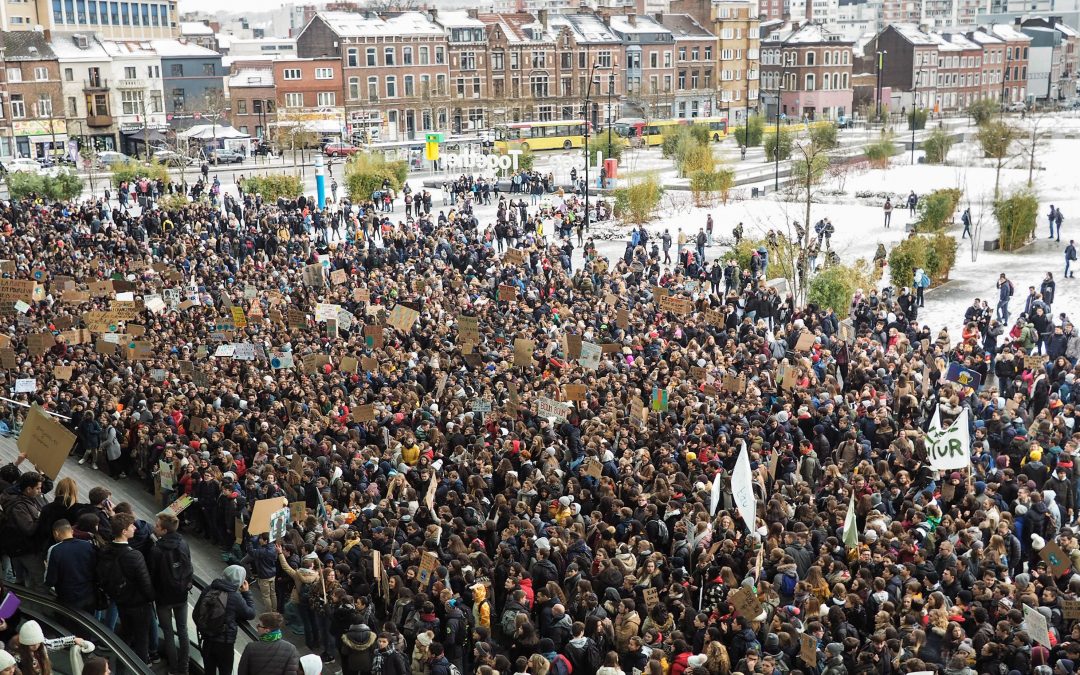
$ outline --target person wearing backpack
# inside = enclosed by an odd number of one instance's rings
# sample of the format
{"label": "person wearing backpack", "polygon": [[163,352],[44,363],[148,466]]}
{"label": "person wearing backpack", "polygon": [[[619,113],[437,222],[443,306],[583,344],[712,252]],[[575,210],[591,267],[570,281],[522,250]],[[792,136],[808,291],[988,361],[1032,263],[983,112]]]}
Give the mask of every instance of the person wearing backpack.
{"label": "person wearing backpack", "polygon": [[135,517],[128,513],[120,513],[113,515],[110,524],[114,539],[98,556],[97,577],[106,595],[116,605],[124,639],[140,659],[149,664],[149,645],[152,620],[152,605],[155,595],[153,583],[144,556],[130,546],[129,539],[135,535]]}
{"label": "person wearing backpack", "polygon": [[149,568],[157,593],[155,605],[159,623],[162,630],[170,675],[187,675],[189,655],[188,618],[188,594],[193,584],[193,568],[188,544],[178,532],[179,519],[170,512],[158,513],[154,529],[158,539],[150,552]]}
{"label": "person wearing backpack", "polygon": [[397,650],[391,640],[389,633],[384,632],[379,634],[372,663],[371,675],[410,675],[410,668],[403,654]]}
{"label": "person wearing backpack", "polygon": [[459,667],[448,660],[443,645],[438,642],[433,642],[429,647],[430,658],[428,664],[428,671],[429,675],[461,675],[461,671]]}
{"label": "person wearing backpack", "polygon": [[548,638],[544,638],[539,641],[538,652],[550,663],[549,675],[572,675],[574,671],[572,664],[565,655],[556,652],[554,642]]}
{"label": "person wearing backpack", "polygon": [[310,651],[317,653],[321,653],[314,612],[311,608],[311,596],[322,592],[319,573],[314,569],[318,557],[313,553],[305,555],[301,561],[299,568],[295,569],[290,565],[284,554],[284,550],[279,542],[276,546],[280,568],[294,581],[294,590],[290,599],[297,605],[303,623],[305,644]]}
{"label": "person wearing backpack", "polygon": [[1007,279],[1006,274],[1000,273],[998,281],[996,285],[999,292],[999,300],[997,304],[997,318],[1004,324],[1009,324],[1009,303],[1014,292],[1014,287],[1011,281]]}
{"label": "person wearing backpack", "polygon": [[598,644],[590,638],[585,636],[585,626],[584,622],[576,621],[572,626],[572,637],[565,647],[563,651],[570,662],[576,675],[595,675],[601,666],[601,653]]}
{"label": "person wearing backpack", "polygon": [[256,614],[254,600],[246,578],[247,570],[239,565],[229,565],[221,577],[214,580],[209,587],[203,591],[194,607],[193,619],[199,635],[205,675],[232,675],[235,656],[234,647],[238,631],[238,623],[252,619]]}

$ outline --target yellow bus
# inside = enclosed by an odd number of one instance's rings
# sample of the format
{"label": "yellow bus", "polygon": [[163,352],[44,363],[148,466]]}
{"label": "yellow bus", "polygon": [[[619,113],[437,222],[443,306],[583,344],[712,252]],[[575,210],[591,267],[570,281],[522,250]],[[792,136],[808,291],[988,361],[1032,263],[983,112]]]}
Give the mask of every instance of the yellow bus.
{"label": "yellow bus", "polygon": [[525,122],[503,124],[495,126],[495,147],[500,152],[505,152],[510,149],[531,150],[569,149],[583,147],[584,143],[585,122],[581,120],[559,120],[555,121]]}
{"label": "yellow bus", "polygon": [[711,133],[712,140],[719,141],[726,137],[728,130],[727,117],[706,117],[704,118],[679,118],[660,120],[655,120],[647,122],[640,120],[623,123],[617,122],[615,126],[616,132],[625,137],[632,139],[636,137],[642,138],[643,145],[656,146],[663,144],[663,137],[679,127],[690,125],[698,125],[707,127]]}

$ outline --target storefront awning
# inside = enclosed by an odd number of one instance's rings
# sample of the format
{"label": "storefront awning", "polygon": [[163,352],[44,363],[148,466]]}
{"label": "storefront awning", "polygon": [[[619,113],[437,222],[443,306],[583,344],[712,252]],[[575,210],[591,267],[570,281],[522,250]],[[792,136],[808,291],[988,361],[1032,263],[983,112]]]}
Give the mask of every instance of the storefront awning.
{"label": "storefront awning", "polygon": [[160,142],[166,140],[166,136],[162,131],[149,128],[145,130],[145,137],[144,134],[144,130],[141,129],[128,131],[123,131],[123,134],[131,139],[141,141],[145,138],[149,143]]}

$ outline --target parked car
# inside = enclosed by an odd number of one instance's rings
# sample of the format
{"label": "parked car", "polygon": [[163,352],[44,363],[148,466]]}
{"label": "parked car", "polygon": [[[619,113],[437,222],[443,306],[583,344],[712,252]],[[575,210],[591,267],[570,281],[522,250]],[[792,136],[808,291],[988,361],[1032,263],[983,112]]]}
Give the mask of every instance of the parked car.
{"label": "parked car", "polygon": [[244,159],[244,154],[231,149],[220,149],[214,151],[212,155],[212,160],[214,164],[242,163]]}
{"label": "parked car", "polygon": [[359,152],[360,148],[347,143],[329,143],[324,148],[324,153],[329,157],[346,157]]}
{"label": "parked car", "polygon": [[1006,108],[1008,112],[1021,112],[1027,110],[1027,103],[1020,101],[1019,101],[1008,104]]}
{"label": "parked car", "polygon": [[153,153],[153,160],[159,163],[167,165],[180,167],[190,165],[193,160],[172,150],[158,150]]}
{"label": "parked car", "polygon": [[255,147],[254,151],[256,155],[269,155],[272,153],[272,149],[270,143],[264,141],[260,141]]}
{"label": "parked car", "polygon": [[96,158],[96,163],[99,168],[111,168],[113,165],[120,164],[130,161],[130,157],[121,152],[113,151],[102,151],[97,153]]}
{"label": "parked car", "polygon": [[837,124],[838,128],[843,129],[854,128],[854,120],[851,116],[841,115],[838,117]]}
{"label": "parked car", "polygon": [[43,167],[37,161],[29,158],[19,158],[8,161],[5,166],[9,172],[20,172],[36,174],[43,174]]}

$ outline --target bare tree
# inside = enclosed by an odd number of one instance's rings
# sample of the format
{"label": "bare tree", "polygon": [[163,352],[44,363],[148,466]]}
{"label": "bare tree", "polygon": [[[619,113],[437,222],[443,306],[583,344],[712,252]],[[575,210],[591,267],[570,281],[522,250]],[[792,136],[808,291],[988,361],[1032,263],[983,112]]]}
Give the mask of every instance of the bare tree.
{"label": "bare tree", "polygon": [[207,90],[204,94],[202,101],[202,117],[210,119],[212,126],[212,144],[216,149],[216,128],[218,124],[218,120],[224,117],[230,108],[230,102],[221,89],[212,88]]}
{"label": "bare tree", "polygon": [[977,133],[977,138],[985,156],[994,160],[995,172],[994,199],[997,200],[1000,194],[1000,172],[1009,162],[1017,156],[1014,150],[1014,142],[1019,138],[1019,132],[1015,127],[1001,120],[991,120],[980,127]]}
{"label": "bare tree", "polygon": [[384,13],[414,11],[418,9],[420,3],[416,0],[369,0],[365,4],[366,9],[380,14]]}
{"label": "bare tree", "polygon": [[1028,156],[1028,171],[1027,188],[1033,188],[1033,181],[1034,171],[1036,164],[1036,156],[1044,138],[1049,135],[1049,131],[1045,128],[1040,130],[1041,125],[1049,119],[1049,114],[1044,110],[1033,112],[1028,116],[1031,121],[1030,127],[1030,136],[1024,139],[1021,144],[1023,148],[1023,152]]}

